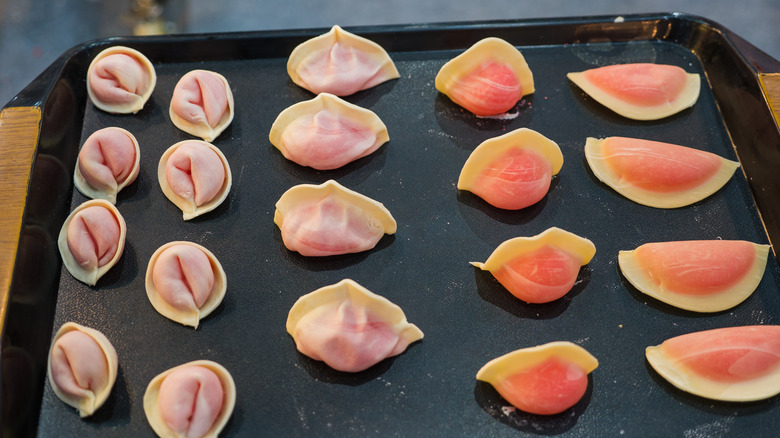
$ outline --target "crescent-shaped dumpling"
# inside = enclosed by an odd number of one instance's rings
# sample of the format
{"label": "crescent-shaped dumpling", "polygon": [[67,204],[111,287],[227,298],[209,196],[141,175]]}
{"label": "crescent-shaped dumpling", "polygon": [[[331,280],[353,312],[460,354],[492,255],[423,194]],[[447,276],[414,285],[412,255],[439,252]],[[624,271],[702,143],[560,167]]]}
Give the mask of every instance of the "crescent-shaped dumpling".
{"label": "crescent-shaped dumpling", "polygon": [[392,79],[398,78],[399,74],[392,60],[384,49],[374,42],[346,31],[337,25],[328,32],[303,42],[292,51],[287,64],[287,72],[294,83],[316,94],[324,92],[339,96],[346,96],[375,86]]}
{"label": "crescent-shaped dumpling", "polygon": [[347,102],[330,93],[321,93],[314,99],[295,104],[283,111],[273,123],[269,136],[271,143],[282,152],[284,157],[302,166],[308,166],[320,170],[329,170],[338,168],[372,153],[389,140],[386,126],[374,112]]}
{"label": "crescent-shaped dumpling", "polygon": [[698,98],[701,88],[699,75],[687,73],[680,67],[669,65],[642,63],[612,65],[579,72],[568,73],[567,77],[595,100],[621,116],[637,120],[655,120],[670,116],[694,105]]}
{"label": "crescent-shaped dumpling", "polygon": [[395,234],[397,227],[395,220],[383,204],[361,194],[347,189],[332,179],[320,185],[300,184],[284,193],[276,204],[274,222],[279,226],[284,244],[290,251],[296,251],[305,256],[324,256],[362,252],[373,248],[385,234]]}
{"label": "crescent-shaped dumpling", "polygon": [[338,283],[318,289],[299,298],[290,310],[286,325],[287,332],[294,338],[298,350],[313,359],[322,361],[336,370],[348,372],[357,372],[362,371],[389,357],[397,355],[405,351],[408,345],[423,338],[423,332],[416,326],[408,322],[401,308],[387,299],[372,292],[350,279],[345,279]]}
{"label": "crescent-shaped dumpling", "polygon": [[609,137],[604,139],[587,138],[585,149],[585,156],[590,167],[596,177],[622,195],[642,205],[659,208],[676,208],[686,206],[702,200],[713,194],[726,184],[740,164],[712,153],[684,146],[654,141],[621,137]]}
{"label": "crescent-shaped dumpling", "polygon": [[151,95],[156,85],[156,72],[148,58],[136,50],[122,46],[114,46],[101,51],[90,63],[87,73],[87,90],[89,98],[95,106],[106,112],[122,114],[135,113],[141,110]]}
{"label": "crescent-shaped dumpling", "polygon": [[590,262],[596,251],[594,244],[589,240],[559,228],[553,227],[536,236],[530,237],[519,237],[508,240],[499,245],[489,257],[485,263],[471,262],[473,266],[489,271],[512,295],[528,303],[546,303],[562,297],[572,288],[578,276],[581,267]]}
{"label": "crescent-shaped dumpling", "polygon": [[174,125],[183,131],[200,138],[207,142],[211,142],[219,136],[230,124],[234,117],[234,102],[232,92],[226,78],[218,73],[206,70],[194,70],[185,74],[177,83],[174,89],[169,109],[169,115]]}
{"label": "crescent-shaped dumpling", "polygon": [[490,36],[478,42],[461,54],[444,64],[435,78],[435,86],[437,90],[446,95],[455,103],[478,116],[491,116],[504,113],[512,109],[523,96],[534,93],[534,82],[532,73],[520,51],[504,40]]}
{"label": "crescent-shaped dumpling", "polygon": [[105,199],[115,204],[118,192],[137,178],[140,170],[140,149],[137,140],[130,132],[118,127],[109,127],[98,130],[87,138],[79,153],[74,175],[74,185],[84,195],[91,198]]}
{"label": "crescent-shaped dumpling", "polygon": [[556,143],[535,131],[525,128],[521,128],[506,134],[484,141],[472,152],[463,167],[458,182],[458,189],[467,190],[477,195],[495,207],[512,210],[522,209],[538,202],[547,194],[553,176],[559,172],[563,164],[563,155]]}

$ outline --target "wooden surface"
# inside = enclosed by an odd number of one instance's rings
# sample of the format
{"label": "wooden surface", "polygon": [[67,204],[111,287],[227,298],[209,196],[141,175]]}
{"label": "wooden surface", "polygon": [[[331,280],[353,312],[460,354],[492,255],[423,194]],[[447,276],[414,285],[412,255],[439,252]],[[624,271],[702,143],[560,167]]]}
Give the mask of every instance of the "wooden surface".
{"label": "wooden surface", "polygon": [[770,74],[761,74],[760,79],[770,105],[773,111],[778,126],[780,126],[780,73],[774,73]]}
{"label": "wooden surface", "polygon": [[12,272],[17,251],[33,158],[38,140],[41,116],[40,108],[36,107],[5,108],[0,114],[0,321],[4,321]]}

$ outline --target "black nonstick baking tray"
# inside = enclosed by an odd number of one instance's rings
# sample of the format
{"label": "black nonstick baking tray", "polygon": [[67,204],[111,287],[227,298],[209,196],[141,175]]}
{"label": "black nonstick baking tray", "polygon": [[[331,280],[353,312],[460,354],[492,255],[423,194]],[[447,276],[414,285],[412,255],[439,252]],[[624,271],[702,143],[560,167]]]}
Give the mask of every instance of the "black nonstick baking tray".
{"label": "black nonstick baking tray", "polygon": [[[290,163],[267,141],[272,122],[284,108],[315,96],[293,84],[285,72],[287,57],[295,45],[328,29],[111,39],[89,42],[66,53],[7,106],[41,108],[41,123],[11,286],[7,293],[2,342],[2,423],[4,436],[153,436],[143,413],[142,398],[148,381],[167,368],[196,359],[216,360],[232,373],[238,390],[236,408],[222,436],[511,436],[524,435],[609,436],[773,436],[780,427],[780,398],[750,403],[724,403],[691,396],[667,384],[646,364],[644,348],[676,335],[717,327],[777,323],[780,316],[780,269],[773,253],[756,293],[732,310],[706,316],[678,310],[640,294],[623,279],[617,265],[617,252],[651,241],[695,239],[742,239],[764,244],[780,235],[778,204],[774,203],[780,136],[759,84],[758,70],[780,72],[778,63],[717,24],[688,14],[657,15],[350,28],[382,45],[396,62],[401,78],[346,98],[375,112],[386,123],[391,140],[377,152],[335,171],[317,171]],[[298,296],[348,277],[399,305],[426,336],[402,354],[357,374],[339,373],[298,353],[285,328],[286,315]],[[67,213],[86,199],[73,188],[72,174],[79,145],[97,128],[119,125],[136,135],[142,151],[139,180],[120,193],[117,205],[129,225],[123,258],[94,288],[81,284],[62,268],[54,239]],[[184,223],[177,208],[163,196],[156,179],[157,162],[165,148],[190,136],[176,129],[166,115],[177,78],[195,68],[218,71],[228,79],[236,99],[234,123],[214,142],[229,160],[234,185],[225,203],[207,215]],[[582,151],[586,138],[620,135],[695,146],[741,162],[743,167],[718,193],[689,207],[664,211],[634,204],[598,181],[588,168]],[[323,182],[330,179],[382,202],[398,221],[398,232],[366,253],[317,259],[302,257],[285,249],[273,220],[275,201],[294,184]],[[521,127],[532,128],[560,144],[564,166],[541,203],[517,212],[499,211],[472,195],[455,189],[460,169],[471,151],[484,140]],[[567,411],[549,418],[513,410],[489,385],[475,381],[476,372],[485,362],[513,350],[559,340],[573,341],[599,359],[584,399]],[[550,304],[530,305],[512,298],[492,276],[469,265],[469,261],[484,261],[498,244],[511,237],[535,235],[554,225],[593,240],[598,251],[567,296]],[[534,74],[537,92],[518,103],[515,119],[474,118],[435,90],[434,77],[445,62],[488,35],[502,38],[520,48]],[[675,64],[704,77],[700,99],[694,107],[658,122],[625,120],[600,106],[566,79],[567,72],[628,61]],[[191,240],[211,249],[226,270],[228,291],[222,305],[195,330],[170,321],[156,312],[146,298],[143,280],[149,258],[159,246],[173,240]],[[45,361],[52,333],[69,320],[101,330],[113,342],[119,356],[119,377],[107,404],[86,420],[56,398],[45,378]],[[111,115],[98,110],[87,100],[84,80],[88,63],[102,48],[122,44],[143,51],[155,65],[159,82],[145,109],[134,115]]]}

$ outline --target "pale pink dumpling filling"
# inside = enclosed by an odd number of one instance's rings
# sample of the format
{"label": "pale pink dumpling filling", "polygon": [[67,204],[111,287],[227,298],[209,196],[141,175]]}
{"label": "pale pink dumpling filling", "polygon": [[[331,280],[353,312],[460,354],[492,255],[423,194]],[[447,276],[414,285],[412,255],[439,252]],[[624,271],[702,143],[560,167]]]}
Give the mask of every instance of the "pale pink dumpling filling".
{"label": "pale pink dumpling filling", "polygon": [[87,334],[76,330],[66,333],[58,338],[52,347],[50,363],[51,375],[55,386],[64,394],[80,399],[93,398],[95,393],[105,387],[109,379],[109,372],[107,358],[97,341]]}
{"label": "pale pink dumpling filling", "polygon": [[369,55],[352,47],[336,42],[329,51],[323,51],[309,59],[309,63],[301,67],[299,74],[301,78],[306,84],[306,88],[316,94],[325,92],[340,96],[347,96],[361,90],[373,87],[387,80],[381,69],[382,65],[378,63]]}
{"label": "pale pink dumpling filling", "polygon": [[212,428],[222,409],[224,400],[224,389],[219,378],[213,371],[201,366],[187,366],[175,370],[165,377],[159,388],[158,403],[160,415],[169,428],[179,436],[190,438],[202,437]]}
{"label": "pale pink dumpling filling", "polygon": [[171,102],[171,110],[182,119],[194,124],[205,124],[213,129],[229,114],[229,103],[225,83],[219,76],[211,72],[202,70],[195,70],[184,75],[175,87]]}
{"label": "pale pink dumpling filling", "polygon": [[96,269],[109,263],[115,256],[120,243],[121,231],[119,222],[112,212],[106,208],[99,206],[92,206],[79,211],[72,219],[67,229],[67,245],[74,258],[83,269]]}
{"label": "pale pink dumpling filling", "polygon": [[211,294],[215,281],[214,271],[206,254],[195,246],[187,245],[174,245],[163,251],[156,260],[153,270],[153,282],[163,300],[178,309],[194,311],[203,306]]}
{"label": "pale pink dumpling filling", "polygon": [[116,53],[104,57],[95,63],[89,74],[90,85],[92,94],[101,102],[111,104],[124,104],[133,102],[146,92],[150,78],[150,73],[141,61],[127,54]]}
{"label": "pale pink dumpling filling", "polygon": [[[119,184],[132,182],[136,177],[133,173],[136,160],[136,151],[134,141],[120,129],[104,128],[93,133],[85,142],[79,154],[78,161],[79,170],[86,181],[92,187],[98,189],[115,189]],[[132,180],[127,179],[132,176]]]}
{"label": "pale pink dumpling filling", "polygon": [[182,198],[192,200],[196,206],[202,206],[215,198],[222,188],[225,182],[226,173],[223,162],[218,155],[207,146],[197,142],[187,142],[178,147],[170,156],[166,164],[166,179],[172,191]]}

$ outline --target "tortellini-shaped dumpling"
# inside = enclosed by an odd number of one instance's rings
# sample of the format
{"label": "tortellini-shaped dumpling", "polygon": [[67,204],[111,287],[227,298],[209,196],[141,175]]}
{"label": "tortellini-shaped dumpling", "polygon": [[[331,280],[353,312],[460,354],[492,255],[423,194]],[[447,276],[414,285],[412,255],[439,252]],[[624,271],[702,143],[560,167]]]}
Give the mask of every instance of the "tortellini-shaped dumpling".
{"label": "tortellini-shaped dumpling", "polygon": [[392,60],[384,49],[374,42],[346,31],[336,25],[328,32],[304,42],[295,48],[288,59],[287,72],[294,83],[316,94],[325,92],[339,96],[347,96],[399,77],[399,74]]}
{"label": "tortellini-shaped dumpling", "polygon": [[112,267],[117,263],[121,256],[124,248],[126,235],[126,222],[114,205],[105,200],[98,199],[88,201],[75,208],[65,221],[61,229],[58,239],[58,246],[64,265],[74,278],[92,286]]}
{"label": "tortellini-shaped dumpling", "polygon": [[230,124],[234,117],[234,102],[232,92],[226,78],[218,73],[205,70],[193,70],[184,75],[175,86],[169,109],[169,115],[174,125],[183,131],[209,142],[217,138]]}
{"label": "tortellini-shaped dumpling", "polygon": [[318,289],[299,298],[290,310],[286,325],[287,332],[294,338],[297,348],[300,352],[313,359],[322,361],[336,370],[348,372],[358,372],[366,369],[389,357],[403,353],[409,344],[423,338],[423,333],[418,327],[408,322],[402,309],[385,298],[370,291],[349,278],[338,283]]}
{"label": "tortellini-shaped dumpling", "polygon": [[77,409],[82,417],[90,416],[106,402],[116,380],[118,368],[118,359],[115,349],[106,337],[100,331],[71,322],[67,322],[59,329],[54,338],[49,353],[47,371],[48,378],[54,392],[62,401]]}
{"label": "tortellini-shaped dumpling", "polygon": [[156,72],[148,58],[136,50],[122,46],[114,46],[101,51],[89,65],[87,73],[87,88],[88,96],[95,106],[106,112],[124,114],[135,113],[142,109],[154,90],[156,83]]}
{"label": "tortellini-shaped dumpling", "polygon": [[130,132],[118,127],[109,127],[98,130],[88,137],[80,151],[74,174],[74,185],[83,194],[91,198],[105,199],[116,204],[117,193],[123,188],[134,181],[139,174],[140,166],[140,150],[137,140]]}
{"label": "tortellini-shaped dumpling", "polygon": [[387,128],[378,116],[371,111],[349,103],[329,93],[321,93],[314,99],[296,104],[284,110],[273,123],[269,136],[270,141],[288,159],[300,165],[322,170],[336,169],[350,162],[368,155],[372,153],[389,140]]}
{"label": "tortellini-shaped dumpling", "polygon": [[320,185],[300,184],[284,193],[276,204],[274,222],[279,226],[284,244],[289,250],[296,251],[305,256],[323,256],[362,252],[373,248],[385,234],[395,234],[397,227],[396,222],[384,205],[361,194],[347,189],[332,179]]}

